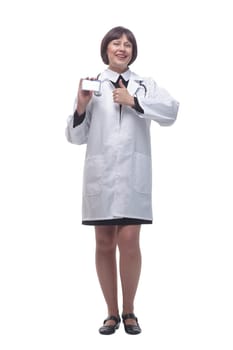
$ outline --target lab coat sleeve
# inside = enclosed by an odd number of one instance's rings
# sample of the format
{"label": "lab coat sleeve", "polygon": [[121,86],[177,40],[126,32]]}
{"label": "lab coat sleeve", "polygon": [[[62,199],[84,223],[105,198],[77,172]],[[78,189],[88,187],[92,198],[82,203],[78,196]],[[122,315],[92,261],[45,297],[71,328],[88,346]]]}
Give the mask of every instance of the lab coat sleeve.
{"label": "lab coat sleeve", "polygon": [[158,86],[154,80],[150,78],[148,78],[143,81],[146,87],[146,95],[137,95],[138,101],[144,112],[145,113],[138,113],[139,118],[145,118],[153,120],[157,122],[162,126],[167,126],[172,125],[175,121],[177,117],[179,106],[179,102],[174,99],[166,90]]}
{"label": "lab coat sleeve", "polygon": [[[85,113],[85,117],[81,124],[78,125],[74,127],[74,114],[69,116],[67,120],[67,124],[65,132],[66,137],[68,141],[68,142],[79,145],[88,143],[87,142],[90,124],[91,116],[89,109],[87,109]],[[76,100],[74,106],[74,111],[76,110],[77,106]]]}

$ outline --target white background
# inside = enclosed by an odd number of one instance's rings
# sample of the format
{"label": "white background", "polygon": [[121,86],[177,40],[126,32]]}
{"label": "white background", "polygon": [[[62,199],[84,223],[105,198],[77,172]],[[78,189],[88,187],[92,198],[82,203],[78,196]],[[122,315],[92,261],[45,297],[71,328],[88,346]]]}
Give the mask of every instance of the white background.
{"label": "white background", "polygon": [[[201,1],[167,0],[132,2],[123,0],[113,1],[49,1],[4,0],[0,6],[0,28],[1,44],[0,83],[1,219],[0,266],[1,270],[0,309],[1,330],[0,345],[1,350],[32,349],[89,349],[93,346],[98,349],[150,348],[159,350],[172,349],[216,349],[233,350],[232,331],[233,327],[232,242],[233,173],[232,168],[232,51],[232,15],[229,1]],[[142,227],[141,241],[143,268],[135,307],[143,332],[140,336],[130,337],[124,333],[123,326],[112,338],[98,335],[98,329],[106,315],[106,310],[95,272],[93,228],[81,226],[81,198],[82,174],[85,146],[75,146],[68,143],[64,135],[67,117],[71,113],[80,77],[93,76],[105,69],[99,54],[100,41],[107,31],[117,25],[124,25],[133,31],[138,41],[139,55],[131,69],[141,75],[153,77],[159,85],[165,87],[181,104],[177,121],[172,127],[162,128],[153,122],[151,127],[154,173],[154,225]]]}

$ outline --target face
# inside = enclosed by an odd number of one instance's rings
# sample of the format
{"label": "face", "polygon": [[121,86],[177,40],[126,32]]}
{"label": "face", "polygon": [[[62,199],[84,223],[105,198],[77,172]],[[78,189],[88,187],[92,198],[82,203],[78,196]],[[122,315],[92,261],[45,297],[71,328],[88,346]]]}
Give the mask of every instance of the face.
{"label": "face", "polygon": [[109,61],[109,67],[110,69],[119,73],[122,73],[128,69],[128,65],[131,60],[132,56],[133,48],[132,44],[130,43],[125,34],[123,34],[119,39],[115,39],[109,42],[107,49],[107,54]]}

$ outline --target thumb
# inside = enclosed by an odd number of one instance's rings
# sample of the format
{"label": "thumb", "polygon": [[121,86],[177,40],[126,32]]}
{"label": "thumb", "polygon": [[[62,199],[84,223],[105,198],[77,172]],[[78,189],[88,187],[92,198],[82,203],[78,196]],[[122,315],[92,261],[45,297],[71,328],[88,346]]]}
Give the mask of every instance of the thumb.
{"label": "thumb", "polygon": [[125,86],[122,81],[122,79],[120,79],[119,82],[119,87],[121,88],[125,88]]}

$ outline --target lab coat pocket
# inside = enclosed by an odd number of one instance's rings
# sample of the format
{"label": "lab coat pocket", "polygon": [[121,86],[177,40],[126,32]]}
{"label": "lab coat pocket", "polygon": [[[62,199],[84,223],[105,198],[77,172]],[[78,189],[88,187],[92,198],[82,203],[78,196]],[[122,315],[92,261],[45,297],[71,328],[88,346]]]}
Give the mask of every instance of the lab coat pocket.
{"label": "lab coat pocket", "polygon": [[103,157],[101,156],[92,156],[94,157],[90,157],[85,160],[84,173],[84,195],[89,196],[97,195],[101,192],[102,188],[102,184],[101,183],[104,164]]}
{"label": "lab coat pocket", "polygon": [[152,189],[152,171],[151,158],[148,156],[141,153],[136,152],[134,153],[133,162],[133,185],[135,190],[140,193],[145,194],[150,194]]}

